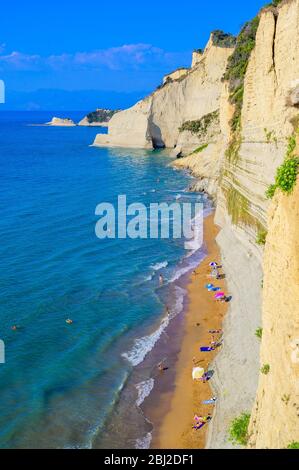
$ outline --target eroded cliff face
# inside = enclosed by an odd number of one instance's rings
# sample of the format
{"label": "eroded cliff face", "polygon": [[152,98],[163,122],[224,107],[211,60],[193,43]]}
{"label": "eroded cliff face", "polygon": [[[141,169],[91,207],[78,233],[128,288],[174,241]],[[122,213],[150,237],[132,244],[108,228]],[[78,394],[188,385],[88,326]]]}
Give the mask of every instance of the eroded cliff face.
{"label": "eroded cliff face", "polygon": [[[269,211],[267,241],[264,256],[264,271],[263,294],[262,323],[263,329],[260,362],[260,366],[264,373],[260,373],[258,392],[251,419],[249,431],[250,437],[250,447],[261,448],[285,448],[294,441],[299,443],[299,180],[292,195],[285,195],[281,192],[276,195]],[[269,372],[265,373],[263,366],[269,366]]]}
{"label": "eroded cliff face", "polygon": [[[291,355],[298,358],[298,348],[294,345],[299,338],[298,326],[299,318],[298,236],[299,232],[299,188],[290,196],[280,194],[276,197],[268,219],[268,210],[271,203],[265,196],[266,189],[274,182],[277,169],[285,158],[288,138],[293,134],[299,123],[299,0],[283,0],[278,8],[268,7],[260,13],[255,45],[250,57],[245,77],[240,123],[235,132],[231,129],[236,107],[232,104],[229,83],[223,83],[220,101],[220,134],[217,138],[217,151],[208,146],[200,153],[194,153],[177,161],[174,166],[189,168],[194,175],[198,176],[204,189],[210,192],[216,200],[216,221],[222,228],[218,240],[221,250],[229,291],[233,294],[234,302],[225,321],[224,346],[213,365],[216,371],[213,387],[220,401],[210,430],[207,448],[223,448],[232,446],[228,440],[228,431],[231,420],[243,412],[250,413],[254,402],[257,386],[258,391],[250,426],[250,446],[260,448],[282,448],[294,441],[299,442],[299,365],[291,361]],[[260,364],[258,350],[259,345],[254,333],[259,321],[264,327]],[[269,229],[264,261],[263,250],[256,242],[258,234]],[[260,374],[259,368],[266,364],[270,365],[269,375]],[[264,289],[260,288],[264,271]],[[239,336],[242,340],[242,348],[237,340]],[[233,373],[229,374],[228,363]]]}
{"label": "eroded cliff face", "polygon": [[[94,144],[148,147],[163,146],[171,148],[174,154],[180,156],[174,163],[176,167],[189,169],[199,180],[198,189],[203,189],[214,197],[216,208],[215,222],[222,227],[218,240],[229,291],[233,298],[224,326],[224,345],[213,366],[216,372],[211,382],[217,396],[216,414],[209,431],[208,448],[229,448],[228,431],[231,420],[243,412],[250,413],[253,408],[250,426],[250,447],[265,448],[287,447],[293,441],[299,442],[299,355],[298,351],[299,333],[299,182],[293,194],[288,196],[278,192],[272,202],[265,197],[266,188],[274,182],[277,169],[285,158],[288,138],[299,126],[299,0],[283,0],[277,8],[267,7],[260,12],[255,44],[250,56],[242,88],[241,110],[235,128],[236,107],[232,99],[230,82],[222,80],[232,49],[215,46],[212,37],[203,54],[198,53],[193,59],[193,67],[182,77],[167,83],[159,90],[129,110],[117,114],[111,121],[108,136],[99,135]],[[259,362],[259,343],[254,330],[263,325],[261,358]],[[257,236],[268,231],[266,249],[256,244]],[[199,125],[211,113],[218,118],[205,125]],[[265,365],[271,366],[267,375],[258,370]]]}
{"label": "eroded cliff face", "polygon": [[186,135],[184,140],[180,135],[179,127],[186,121],[197,120],[218,109],[222,85],[221,80],[225,70],[228,57],[232,52],[232,48],[214,46],[212,35],[199,61],[189,71],[184,69],[184,73],[177,78],[171,78],[161,87],[152,94],[129,109],[119,113],[113,117],[109,123],[109,135],[98,135],[93,145],[100,146],[117,146],[151,148],[162,147],[175,148],[179,142],[177,153],[183,153],[185,140],[188,151],[192,150],[202,141],[194,136]]}
{"label": "eroded cliff face", "polygon": [[[286,140],[294,131],[294,122],[298,115],[298,110],[290,100],[291,91],[299,76],[299,1],[284,1],[279,8],[269,8],[261,12],[256,38],[256,44],[250,58],[244,84],[244,96],[241,116],[240,147],[234,158],[230,159],[229,148],[231,136],[228,132],[228,123],[232,113],[227,106],[222,108],[222,132],[227,145],[221,157],[223,172],[217,199],[217,213],[216,220],[222,225],[234,218],[236,235],[242,237],[244,241],[249,243],[259,257],[259,253],[255,248],[256,233],[267,226],[267,210],[269,203],[265,197],[265,191],[274,180],[276,170],[284,158],[286,147]],[[223,91],[223,100],[229,102],[227,86]]]}

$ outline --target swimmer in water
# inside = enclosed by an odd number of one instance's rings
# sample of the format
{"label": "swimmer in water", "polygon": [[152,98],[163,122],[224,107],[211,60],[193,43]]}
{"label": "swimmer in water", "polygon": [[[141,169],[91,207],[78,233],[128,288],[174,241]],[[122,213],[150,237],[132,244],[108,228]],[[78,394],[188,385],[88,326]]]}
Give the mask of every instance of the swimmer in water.
{"label": "swimmer in water", "polygon": [[163,285],[164,281],[164,279],[162,275],[159,276],[159,281],[160,285]]}
{"label": "swimmer in water", "polygon": [[73,324],[73,320],[69,319],[67,319],[66,322],[68,324]]}

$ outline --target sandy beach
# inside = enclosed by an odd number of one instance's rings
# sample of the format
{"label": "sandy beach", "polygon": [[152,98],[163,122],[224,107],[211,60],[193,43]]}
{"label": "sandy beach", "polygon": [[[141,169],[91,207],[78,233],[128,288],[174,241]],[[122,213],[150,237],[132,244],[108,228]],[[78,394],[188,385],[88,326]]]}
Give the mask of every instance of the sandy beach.
{"label": "sandy beach", "polygon": [[194,366],[203,367],[207,371],[213,368],[209,366],[219,350],[212,352],[200,352],[200,346],[209,346],[212,339],[209,330],[220,329],[228,304],[214,301],[214,292],[210,292],[204,287],[207,283],[211,282],[218,286],[227,293],[224,279],[217,281],[209,277],[210,269],[209,265],[213,260],[221,264],[219,249],[215,240],[218,230],[214,223],[214,214],[210,214],[204,221],[204,242],[208,255],[191,276],[187,287],[189,300],[182,327],[183,333],[180,351],[176,359],[174,386],[171,390],[167,389],[160,397],[158,406],[151,410],[151,421],[159,424],[153,433],[152,448],[181,449],[205,448],[206,435],[209,423],[199,430],[192,429],[194,415],[205,416],[214,412],[214,405],[201,405],[202,400],[210,399],[213,395],[209,383],[192,380],[192,370]]}

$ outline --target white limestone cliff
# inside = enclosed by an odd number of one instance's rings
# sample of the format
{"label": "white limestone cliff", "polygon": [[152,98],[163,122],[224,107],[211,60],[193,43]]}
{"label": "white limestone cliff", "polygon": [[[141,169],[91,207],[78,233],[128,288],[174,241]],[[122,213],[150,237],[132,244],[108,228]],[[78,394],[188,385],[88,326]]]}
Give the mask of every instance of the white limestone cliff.
{"label": "white limestone cliff", "polygon": [[[213,34],[210,39],[199,62],[195,66],[178,78],[167,81],[152,94],[129,109],[121,112],[114,116],[109,123],[109,131],[107,135],[97,135],[94,146],[115,146],[148,148],[165,147],[174,149],[179,143],[178,153],[184,152],[184,142],[180,136],[179,128],[186,121],[200,119],[205,115],[218,109],[222,85],[221,80],[225,70],[228,58],[232,52],[232,48],[215,46],[213,42]],[[198,142],[193,142],[196,148]]]}

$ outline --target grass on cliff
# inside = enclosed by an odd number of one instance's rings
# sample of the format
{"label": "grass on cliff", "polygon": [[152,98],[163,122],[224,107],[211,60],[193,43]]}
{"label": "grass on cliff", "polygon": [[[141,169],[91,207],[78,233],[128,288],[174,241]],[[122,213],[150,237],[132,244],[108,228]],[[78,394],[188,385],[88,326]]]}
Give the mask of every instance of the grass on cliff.
{"label": "grass on cliff", "polygon": [[219,120],[219,110],[207,114],[202,117],[201,119],[192,121],[187,121],[183,123],[179,129],[179,132],[189,131],[190,132],[199,136],[199,137],[203,137],[207,134],[208,129],[211,125]]}
{"label": "grass on cliff", "polygon": [[[256,34],[259,23],[259,18],[258,16],[245,24],[237,38],[235,50],[228,60],[227,68],[223,77],[223,79],[229,82],[230,101],[234,106],[234,114],[231,120],[230,124],[232,132],[232,136],[231,141],[227,150],[226,155],[230,163],[237,163],[239,151],[241,144],[241,116],[243,103],[244,89],[244,81],[251,53],[255,46]],[[234,158],[230,158],[232,154]],[[238,141],[238,147],[236,144]]]}
{"label": "grass on cliff", "polygon": [[257,234],[256,243],[259,245],[265,245],[266,242],[267,232],[266,230],[259,230]]}
{"label": "grass on cliff", "polygon": [[224,75],[224,80],[229,80],[230,90],[233,93],[239,88],[244,80],[250,56],[251,53],[255,46],[256,33],[259,25],[259,18],[257,15],[254,19],[246,23],[237,37],[236,46],[233,54],[229,57],[226,71]]}
{"label": "grass on cliff", "polygon": [[298,129],[288,138],[288,142],[285,160],[282,165],[278,167],[276,174],[275,183],[269,186],[266,192],[266,196],[268,199],[272,199],[278,187],[283,192],[287,194],[291,194],[296,184],[297,180],[297,176],[299,172],[299,157],[295,154],[297,138],[298,134]]}
{"label": "grass on cliff", "polygon": [[255,333],[255,336],[259,339],[261,340],[262,338],[263,330],[264,329],[260,327],[258,328],[257,329]]}
{"label": "grass on cliff", "polygon": [[192,152],[192,154],[200,153],[204,151],[209,145],[207,142],[206,144],[204,144],[199,147]]}
{"label": "grass on cliff", "polygon": [[287,448],[288,449],[299,449],[299,442],[294,441],[288,445]]}
{"label": "grass on cliff", "polygon": [[248,430],[250,419],[250,414],[246,413],[243,413],[242,415],[234,419],[231,424],[229,430],[229,440],[235,445],[243,445],[243,446],[247,445],[249,437],[248,434]]}
{"label": "grass on cliff", "polygon": [[269,374],[270,370],[270,365],[268,364],[264,364],[261,368],[260,370],[262,374],[267,375]]}

